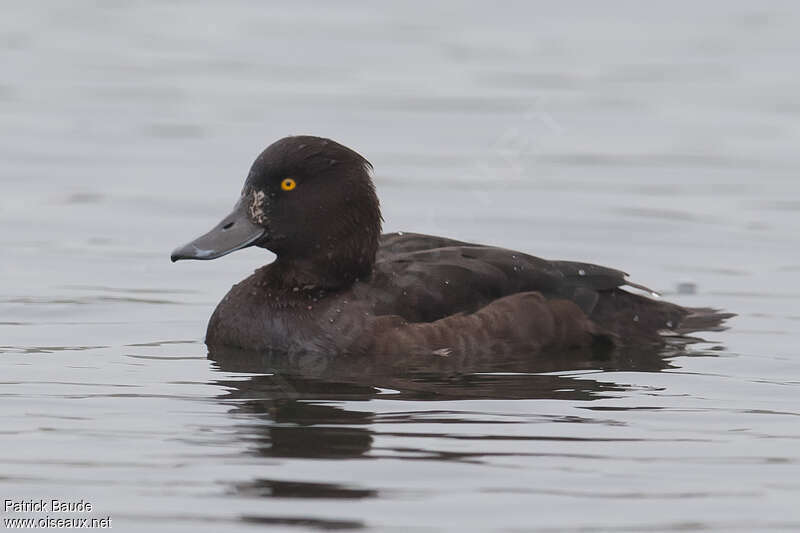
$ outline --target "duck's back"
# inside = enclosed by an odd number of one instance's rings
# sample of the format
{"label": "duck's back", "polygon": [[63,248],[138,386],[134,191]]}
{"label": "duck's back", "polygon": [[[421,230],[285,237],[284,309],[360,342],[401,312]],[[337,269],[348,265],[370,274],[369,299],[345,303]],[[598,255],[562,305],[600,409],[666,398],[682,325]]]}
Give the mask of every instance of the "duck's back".
{"label": "duck's back", "polygon": [[575,304],[586,316],[603,329],[628,343],[659,339],[662,332],[669,331],[683,334],[700,329],[713,329],[727,316],[710,309],[691,309],[629,292],[621,288],[627,285],[639,289],[645,288],[627,281],[625,272],[592,264],[566,261],[552,261],[501,248],[472,244],[439,237],[408,233],[393,233],[382,236],[372,281],[361,288],[363,297],[374,299],[375,314],[398,315],[411,322],[430,322],[458,313],[471,313],[504,296],[533,291],[540,293],[549,300],[566,300]]}

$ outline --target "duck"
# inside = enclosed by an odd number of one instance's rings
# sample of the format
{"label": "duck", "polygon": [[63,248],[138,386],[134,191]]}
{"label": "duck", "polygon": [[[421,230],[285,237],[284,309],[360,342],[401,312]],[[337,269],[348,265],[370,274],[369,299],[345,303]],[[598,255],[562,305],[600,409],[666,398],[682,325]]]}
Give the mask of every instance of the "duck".
{"label": "duck", "polygon": [[291,356],[304,355],[332,359],[349,357],[397,358],[406,356],[491,358],[517,354],[536,355],[551,352],[663,343],[665,338],[703,330],[717,330],[731,314],[714,309],[685,307],[656,298],[655,292],[630,281],[622,270],[581,262],[545,259],[500,247],[464,242],[444,237],[402,232],[382,234],[382,216],[369,161],[352,149],[327,138],[299,134],[283,138],[266,147],[253,162],[233,210],[209,231],[172,252],[170,260],[212,260],[249,246],[271,250],[276,259],[233,286],[216,307],[207,325],[206,346]]}

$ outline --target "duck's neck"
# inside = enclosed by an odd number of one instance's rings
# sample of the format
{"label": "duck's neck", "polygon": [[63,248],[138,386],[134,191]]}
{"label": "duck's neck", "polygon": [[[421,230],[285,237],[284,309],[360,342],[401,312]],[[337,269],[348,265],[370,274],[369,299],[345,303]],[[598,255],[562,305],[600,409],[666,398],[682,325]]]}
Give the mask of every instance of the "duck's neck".
{"label": "duck's neck", "polygon": [[344,239],[340,237],[332,241],[334,244],[324,246],[320,243],[312,244],[310,252],[300,255],[278,253],[278,257],[269,267],[269,283],[273,286],[299,290],[320,289],[333,291],[347,288],[357,281],[366,279],[371,276],[377,250],[380,230],[378,226],[374,231],[354,233]]}

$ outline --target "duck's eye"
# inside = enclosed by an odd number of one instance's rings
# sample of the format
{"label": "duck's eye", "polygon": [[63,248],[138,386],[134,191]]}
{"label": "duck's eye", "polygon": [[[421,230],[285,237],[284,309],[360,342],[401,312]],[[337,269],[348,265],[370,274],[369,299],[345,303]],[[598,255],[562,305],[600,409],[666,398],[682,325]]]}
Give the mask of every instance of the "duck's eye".
{"label": "duck's eye", "polygon": [[284,191],[290,191],[294,189],[295,189],[296,185],[297,185],[295,180],[291,178],[285,178],[281,183],[281,189]]}

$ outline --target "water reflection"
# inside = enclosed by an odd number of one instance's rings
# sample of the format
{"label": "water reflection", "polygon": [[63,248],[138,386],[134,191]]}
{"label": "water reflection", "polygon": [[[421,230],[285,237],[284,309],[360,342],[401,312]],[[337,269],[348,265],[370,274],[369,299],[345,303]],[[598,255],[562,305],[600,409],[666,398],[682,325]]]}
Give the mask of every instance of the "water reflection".
{"label": "water reflection", "polygon": [[325,498],[348,499],[364,499],[378,496],[378,491],[369,489],[351,488],[341,484],[276,480],[272,479],[256,479],[250,482],[237,484],[235,488],[235,493],[244,496],[266,498],[272,497],[277,498]]}
{"label": "water reflection", "polygon": [[[392,400],[426,401],[468,399],[544,399],[591,401],[627,390],[628,386],[602,379],[605,371],[638,371],[655,372],[671,367],[670,358],[683,350],[679,345],[665,348],[641,348],[634,351],[572,352],[534,359],[524,354],[499,360],[471,360],[431,357],[426,362],[415,356],[402,360],[383,361],[375,358],[345,358],[326,360],[258,354],[241,350],[215,348],[208,353],[220,371],[255,374],[242,379],[221,379],[214,382],[227,390],[219,399],[232,408],[230,414],[249,422],[240,426],[240,436],[252,454],[262,457],[340,459],[365,457],[373,448],[374,439],[380,432],[375,428],[390,421],[373,411],[369,400],[388,398]],[[232,486],[231,491],[244,496],[310,498],[366,498],[375,496],[375,491],[336,485],[259,478]],[[443,412],[436,415],[427,407],[424,414],[412,411],[392,414],[391,423],[459,424],[467,422],[462,414]],[[422,458],[440,460],[476,460],[459,454],[444,454],[425,449],[393,450],[405,458]],[[412,436],[433,436],[416,431]],[[546,437],[524,437],[533,441]]]}
{"label": "water reflection", "polygon": [[[553,399],[590,400],[604,397],[603,392],[623,390],[623,385],[586,378],[586,371],[636,371],[655,372],[671,367],[670,358],[685,352],[685,345],[697,339],[682,338],[681,342],[659,347],[642,347],[612,350],[575,351],[532,357],[528,353],[483,359],[413,355],[400,359],[389,360],[373,357],[324,358],[302,355],[290,357],[280,354],[256,353],[238,349],[217,347],[210,349],[208,356],[221,371],[261,374],[244,381],[220,381],[216,383],[230,387],[230,399],[259,398],[265,402],[307,399],[346,400],[368,400],[377,396],[384,388],[394,391],[393,398],[410,400],[461,399]],[[581,372],[580,378],[559,374],[564,372]]]}
{"label": "water reflection", "polygon": [[[684,344],[628,350],[559,353],[533,358],[524,353],[502,359],[467,359],[413,356],[388,361],[377,358],[342,358],[330,360],[255,353],[235,349],[213,348],[208,355],[227,376],[214,382],[227,391],[219,397],[237,422],[235,438],[246,445],[247,454],[272,460],[248,478],[227,482],[226,493],[248,499],[339,501],[386,499],[392,491],[375,480],[333,478],[317,475],[298,479],[273,465],[277,457],[282,463],[295,460],[402,460],[409,465],[432,460],[438,464],[475,465],[525,456],[531,458],[552,454],[552,441],[591,441],[599,446],[641,440],[634,436],[602,431],[556,433],[519,431],[519,423],[529,427],[530,416],[545,422],[617,425],[616,421],[547,412],[508,418],[468,407],[454,407],[450,400],[523,399],[590,401],[624,393],[634,387],[610,381],[608,371],[658,372],[672,367],[671,357],[686,353],[685,344],[694,339],[684,339]],[[300,525],[312,529],[364,528],[359,520],[335,521],[264,514],[240,516],[241,521],[274,525]],[[398,407],[395,400],[408,401],[408,408]],[[351,462],[347,471],[359,471]]]}

